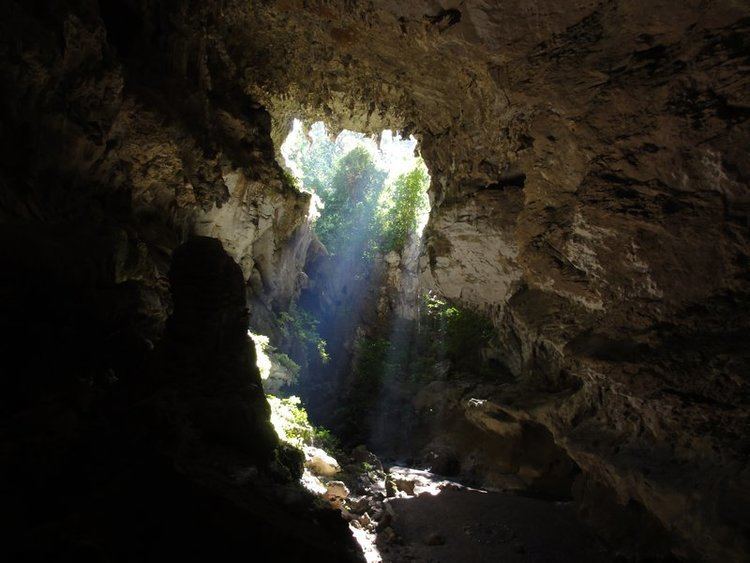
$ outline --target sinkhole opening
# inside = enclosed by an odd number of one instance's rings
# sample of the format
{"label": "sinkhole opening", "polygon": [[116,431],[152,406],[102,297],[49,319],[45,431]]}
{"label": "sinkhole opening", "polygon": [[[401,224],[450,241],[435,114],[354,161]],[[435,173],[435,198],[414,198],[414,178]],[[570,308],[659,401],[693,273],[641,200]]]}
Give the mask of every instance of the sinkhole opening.
{"label": "sinkhole opening", "polygon": [[322,122],[315,122],[308,129],[301,120],[295,119],[289,134],[281,147],[280,151],[297,187],[313,196],[311,213],[315,232],[329,253],[338,256],[350,254],[355,258],[364,251],[366,259],[392,251],[400,253],[409,241],[420,239],[429,214],[429,171],[417,151],[417,141],[412,135],[405,139],[397,132],[385,129],[376,137],[344,129],[334,137]]}
{"label": "sinkhole opening", "polygon": [[360,407],[363,392],[370,398],[384,392],[382,373],[366,376],[358,373],[357,364],[372,354],[373,346],[388,347],[388,353],[400,355],[406,347],[397,343],[416,318],[419,305],[419,266],[422,236],[430,212],[428,169],[418,153],[417,140],[386,129],[376,136],[345,130],[333,136],[321,121],[308,126],[296,118],[280,150],[289,178],[298,189],[311,195],[309,215],[311,241],[304,270],[308,280],[297,299],[278,315],[278,330],[273,334],[254,334],[259,365],[280,436],[287,439],[289,432],[282,429],[281,419],[300,418],[299,410],[318,425],[332,428],[333,433],[322,430],[317,434],[340,437],[346,445],[371,442],[373,422],[347,412]]}
{"label": "sinkhole opening", "polygon": [[430,213],[430,173],[419,155],[417,139],[386,130],[375,136],[345,130],[333,136],[321,121],[308,126],[296,119],[280,150],[291,183],[311,196],[309,216],[310,241],[304,266],[305,281],[297,298],[276,313],[274,325],[252,334],[264,387],[273,411],[272,419],[281,439],[299,447],[322,447],[344,453],[360,445],[390,461],[451,474],[458,456],[428,445],[438,411],[414,399],[425,389],[470,371],[478,377],[497,372],[492,353],[495,332],[488,317],[451,302],[423,286],[422,280],[431,263],[423,251],[424,232]]}

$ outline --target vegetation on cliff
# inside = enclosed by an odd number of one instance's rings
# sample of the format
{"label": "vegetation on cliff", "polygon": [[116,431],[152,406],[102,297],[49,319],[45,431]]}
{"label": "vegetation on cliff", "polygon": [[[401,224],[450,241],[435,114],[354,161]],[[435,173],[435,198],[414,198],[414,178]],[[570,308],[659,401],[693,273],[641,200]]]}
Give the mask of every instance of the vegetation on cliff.
{"label": "vegetation on cliff", "polygon": [[[346,254],[368,261],[379,253],[402,250],[410,234],[417,231],[419,220],[428,210],[427,191],[430,179],[423,161],[413,155],[413,142],[390,136],[388,146],[378,145],[364,135],[345,132],[335,140],[331,140],[322,125],[318,123],[311,127],[307,136],[294,131],[282,150],[292,170],[304,189],[317,195],[322,203],[320,215],[315,224],[316,234],[332,255]],[[393,158],[401,163],[394,167],[392,162]]]}

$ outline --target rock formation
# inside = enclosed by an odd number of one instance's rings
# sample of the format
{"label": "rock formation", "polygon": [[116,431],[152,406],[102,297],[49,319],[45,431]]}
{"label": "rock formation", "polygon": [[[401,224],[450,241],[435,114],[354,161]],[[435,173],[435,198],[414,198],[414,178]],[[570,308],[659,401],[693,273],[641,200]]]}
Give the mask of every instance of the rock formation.
{"label": "rock formation", "polygon": [[[252,366],[232,355],[240,319],[238,279],[244,280],[251,317],[261,326],[292,301],[306,281],[303,270],[311,240],[307,196],[296,192],[274,157],[293,116],[372,133],[389,126],[415,135],[432,176],[432,208],[421,264],[421,284],[491,318],[498,332],[500,377],[462,390],[458,405],[480,400],[487,412],[528,428],[541,428],[581,471],[574,488],[580,507],[612,534],[648,530],[658,539],[639,547],[686,558],[722,561],[746,558],[750,480],[747,440],[750,357],[748,194],[750,7],[734,0],[563,2],[276,0],[189,1],[95,0],[36,2],[9,1],[0,28],[0,107],[3,161],[0,167],[1,326],[4,330],[0,436],[4,458],[0,487],[7,496],[17,545],[62,553],[132,557],[93,517],[101,497],[154,471],[153,495],[170,486],[165,498],[217,508],[232,545],[251,547],[238,530],[260,525],[262,504],[226,498],[225,476],[111,454],[134,472],[101,472],[96,453],[100,446],[132,453],[136,437],[146,437],[143,451],[166,450],[171,463],[187,444],[230,449],[210,454],[226,472],[237,455],[266,466],[273,451],[259,396],[237,387],[239,378],[255,377]],[[214,236],[224,246],[199,251],[217,268],[215,275],[185,278],[211,293],[197,310],[179,310],[180,300],[201,301],[188,289],[175,287],[176,250],[194,235]],[[164,351],[187,322],[191,338],[211,337],[201,365]],[[328,532],[345,552],[347,539],[325,518],[302,534],[323,553]],[[184,365],[191,390],[168,381],[155,404],[146,398]],[[150,558],[171,553],[174,543],[148,544],[146,527],[135,547],[156,546]],[[302,503],[274,516],[310,523]],[[173,525],[189,535],[205,522],[186,518]],[[139,513],[135,509],[109,522],[114,530]],[[475,414],[488,436],[500,428]],[[225,311],[214,318],[203,306]]]}

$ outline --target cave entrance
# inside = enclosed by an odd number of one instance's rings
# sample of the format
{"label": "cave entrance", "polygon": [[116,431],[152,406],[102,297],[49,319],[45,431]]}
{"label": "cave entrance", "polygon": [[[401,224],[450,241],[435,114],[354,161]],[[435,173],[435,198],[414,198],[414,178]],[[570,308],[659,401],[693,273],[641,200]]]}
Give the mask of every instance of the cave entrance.
{"label": "cave entrance", "polygon": [[[314,195],[315,231],[330,253],[339,254],[357,249],[356,243],[366,233],[370,252],[400,251],[409,238],[420,239],[429,214],[430,203],[427,191],[430,180],[429,172],[418,152],[418,141],[412,136],[405,138],[398,132],[383,130],[377,137],[344,129],[334,137],[320,120],[307,128],[301,120],[294,118],[290,132],[280,149],[285,164],[300,189]],[[367,233],[360,232],[364,228],[366,223]]]}
{"label": "cave entrance", "polygon": [[[272,414],[271,421],[282,440],[304,451],[306,468],[301,483],[334,503],[340,491],[327,477],[344,474],[369,476],[379,482],[385,478],[379,459],[369,452],[392,408],[394,382],[405,377],[420,299],[419,268],[423,232],[429,216],[429,171],[417,151],[417,139],[386,130],[375,136],[344,130],[333,137],[321,121],[308,126],[296,119],[280,150],[290,182],[311,197],[309,217],[313,233],[304,268],[308,280],[297,299],[286,309],[277,312],[278,331],[268,336],[253,334],[258,362]],[[368,560],[379,561],[372,531],[352,528]],[[362,464],[339,474],[337,458],[343,464]]]}
{"label": "cave entrance", "polygon": [[[430,211],[428,192],[431,177],[417,150],[417,140],[386,129],[376,136],[345,130],[333,136],[320,121],[308,126],[296,118],[280,150],[289,178],[299,190],[311,194],[310,219],[314,236],[304,268],[308,281],[298,298],[285,310],[278,312],[279,331],[269,337],[254,335],[260,368],[276,421],[298,419],[307,424],[307,409],[313,422],[329,428],[348,446],[370,443],[389,400],[386,379],[403,376],[397,368],[409,354],[409,340],[419,305],[419,264],[422,236]],[[366,421],[360,414],[365,408],[372,413]]]}

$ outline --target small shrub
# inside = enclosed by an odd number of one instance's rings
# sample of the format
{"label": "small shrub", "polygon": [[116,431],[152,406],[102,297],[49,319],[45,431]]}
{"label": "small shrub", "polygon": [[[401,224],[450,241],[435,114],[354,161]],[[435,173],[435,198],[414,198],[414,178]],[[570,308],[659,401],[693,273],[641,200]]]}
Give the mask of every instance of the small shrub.
{"label": "small shrub", "polygon": [[310,423],[307,412],[301,404],[299,397],[293,396],[286,398],[280,398],[273,395],[266,395],[271,411],[271,422],[281,441],[295,447],[300,448],[313,445],[335,455],[340,453],[340,447],[338,439],[327,429],[315,426]]}
{"label": "small shrub", "polygon": [[267,395],[267,399],[271,409],[271,422],[280,440],[298,447],[311,444],[313,437],[313,429],[308,419],[306,411],[300,406],[301,402],[299,398],[295,396],[284,398],[280,398],[273,395]]}
{"label": "small shrub", "polygon": [[327,344],[325,340],[319,339],[316,346],[321,361],[325,366],[330,360],[330,356],[327,351]]}
{"label": "small shrub", "polygon": [[271,357],[272,361],[278,364],[284,368],[290,374],[291,378],[291,384],[295,383],[300,371],[300,366],[290,358],[287,354],[275,351],[274,351]]}
{"label": "small shrub", "polygon": [[315,427],[313,442],[315,446],[320,448],[329,452],[335,452],[340,450],[340,442],[328,429],[321,427]]}

